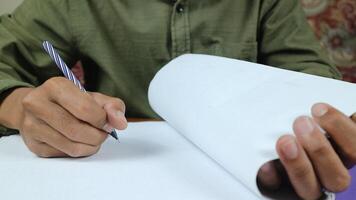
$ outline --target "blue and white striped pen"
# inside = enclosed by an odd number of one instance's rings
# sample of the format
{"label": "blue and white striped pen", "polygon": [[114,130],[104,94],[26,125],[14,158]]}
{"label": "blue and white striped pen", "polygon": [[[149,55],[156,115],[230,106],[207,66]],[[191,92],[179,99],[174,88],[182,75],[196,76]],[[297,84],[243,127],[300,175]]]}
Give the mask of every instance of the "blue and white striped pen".
{"label": "blue and white striped pen", "polygon": [[[48,53],[52,60],[56,63],[57,67],[61,70],[65,77],[73,82],[81,91],[86,92],[85,88],[82,86],[80,82],[75,76],[65,63],[58,53],[54,48],[48,41],[44,41],[43,43],[43,47],[47,53]],[[111,133],[109,134],[113,137],[117,140],[118,140],[118,138],[117,133],[115,129],[112,129]]]}

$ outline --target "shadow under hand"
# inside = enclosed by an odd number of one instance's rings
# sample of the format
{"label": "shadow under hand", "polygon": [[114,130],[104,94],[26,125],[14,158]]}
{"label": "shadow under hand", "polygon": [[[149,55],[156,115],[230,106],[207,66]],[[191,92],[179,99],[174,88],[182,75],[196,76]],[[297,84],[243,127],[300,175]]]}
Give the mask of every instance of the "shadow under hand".
{"label": "shadow under hand", "polygon": [[128,138],[119,143],[116,141],[108,141],[103,144],[101,150],[95,155],[91,158],[97,161],[102,161],[123,160],[139,159],[157,156],[168,151],[168,149],[162,145],[151,141],[141,139],[133,138]]}

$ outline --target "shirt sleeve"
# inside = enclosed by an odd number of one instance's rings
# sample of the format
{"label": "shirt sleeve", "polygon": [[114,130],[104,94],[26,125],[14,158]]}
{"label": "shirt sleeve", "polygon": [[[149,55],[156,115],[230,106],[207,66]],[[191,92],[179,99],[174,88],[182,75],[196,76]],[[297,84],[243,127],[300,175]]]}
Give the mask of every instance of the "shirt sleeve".
{"label": "shirt sleeve", "polygon": [[[46,40],[50,41],[59,52],[66,62],[70,64],[75,62],[75,54],[70,30],[71,30],[69,22],[70,6],[68,2],[64,0],[26,0],[11,14],[4,15],[0,17],[0,100],[4,99],[10,90],[17,87],[33,87],[39,85],[49,78],[60,74],[59,70],[55,67],[49,57],[42,48],[42,42]],[[0,127],[0,135],[7,135],[7,129],[4,127]]]}
{"label": "shirt sleeve", "polygon": [[341,75],[335,66],[330,61],[325,50],[324,51],[314,34],[310,26],[307,22],[306,17],[299,0],[264,0],[260,10],[260,20],[258,40],[259,42],[259,62],[286,69],[332,78],[340,79]]}

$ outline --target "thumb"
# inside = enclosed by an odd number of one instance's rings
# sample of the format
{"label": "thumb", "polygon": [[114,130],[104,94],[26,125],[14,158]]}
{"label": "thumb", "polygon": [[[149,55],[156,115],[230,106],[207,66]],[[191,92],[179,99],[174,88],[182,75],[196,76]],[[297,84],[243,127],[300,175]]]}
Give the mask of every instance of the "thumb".
{"label": "thumb", "polygon": [[121,99],[108,96],[104,95],[100,93],[91,93],[91,95],[98,104],[104,109],[107,114],[107,124],[103,127],[106,131],[110,132],[112,128],[117,128],[115,129],[123,130],[127,128],[127,121],[125,115],[125,105],[123,101]]}
{"label": "thumb", "polygon": [[107,114],[108,124],[117,129],[122,130],[126,129],[127,127],[127,119],[126,119],[124,111],[121,110],[116,107],[118,106],[113,103],[108,103],[104,105],[104,110],[105,110]]}

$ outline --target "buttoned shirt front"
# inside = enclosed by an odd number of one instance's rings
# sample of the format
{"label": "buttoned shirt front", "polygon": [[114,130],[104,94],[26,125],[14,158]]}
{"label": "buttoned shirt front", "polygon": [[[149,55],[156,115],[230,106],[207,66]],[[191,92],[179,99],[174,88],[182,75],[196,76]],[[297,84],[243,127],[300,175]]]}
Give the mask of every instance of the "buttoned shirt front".
{"label": "buttoned shirt front", "polygon": [[147,90],[149,83],[157,71],[173,58],[186,53],[193,53],[215,55],[261,63],[277,67],[339,79],[339,73],[329,62],[309,27],[298,0],[148,0],[144,1],[140,0],[26,0],[14,13],[0,17],[0,94],[14,87],[28,87],[37,86],[52,77],[61,75],[41,46],[43,40],[47,40],[51,42],[70,66],[78,60],[83,61],[87,90],[100,92],[123,99],[127,105],[127,117],[158,117],[149,106],[147,98]]}

